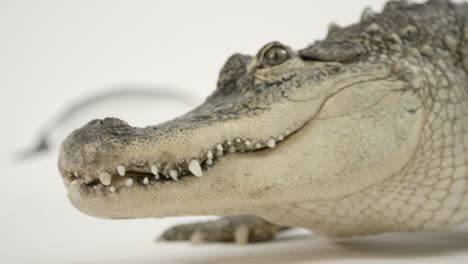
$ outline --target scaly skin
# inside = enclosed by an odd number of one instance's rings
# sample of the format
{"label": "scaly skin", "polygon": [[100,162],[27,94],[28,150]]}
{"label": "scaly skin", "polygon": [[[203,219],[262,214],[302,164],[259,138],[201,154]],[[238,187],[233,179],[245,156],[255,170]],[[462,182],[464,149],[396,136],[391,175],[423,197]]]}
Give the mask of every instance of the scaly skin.
{"label": "scaly skin", "polygon": [[405,2],[389,2],[380,15],[365,9],[360,23],[344,28],[331,25],[327,38],[299,51],[295,51],[277,41],[266,45],[254,57],[237,54],[230,57],[221,71],[217,89],[201,106],[174,120],[151,127],[137,128],[115,118],[93,121],[72,133],[62,144],[59,160],[59,168],[68,189],[70,200],[79,210],[94,216],[109,218],[158,217],[176,215],[224,215],[229,217],[214,222],[175,227],[162,235],[165,240],[190,239],[196,243],[202,240],[247,242],[268,240],[287,227],[305,227],[326,235],[339,236],[361,235],[390,231],[429,231],[445,229],[468,221],[468,5],[439,1],[430,1],[425,4],[409,4]]}

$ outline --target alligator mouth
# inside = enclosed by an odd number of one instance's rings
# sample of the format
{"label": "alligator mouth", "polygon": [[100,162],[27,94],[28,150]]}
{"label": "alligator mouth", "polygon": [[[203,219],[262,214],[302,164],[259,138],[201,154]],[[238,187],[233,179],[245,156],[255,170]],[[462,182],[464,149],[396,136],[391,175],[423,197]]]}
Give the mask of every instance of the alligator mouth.
{"label": "alligator mouth", "polygon": [[62,174],[65,185],[69,191],[78,191],[83,194],[94,196],[114,194],[124,189],[135,188],[149,188],[158,185],[176,181],[182,181],[189,177],[202,177],[206,172],[214,167],[224,157],[236,153],[261,152],[264,150],[274,148],[303,127],[307,122],[302,123],[296,122],[293,126],[278,135],[262,140],[238,137],[223,140],[204,150],[194,157],[173,162],[144,160],[137,160],[133,159],[117,162],[114,169],[104,169],[101,171],[96,170],[95,176],[65,169]]}

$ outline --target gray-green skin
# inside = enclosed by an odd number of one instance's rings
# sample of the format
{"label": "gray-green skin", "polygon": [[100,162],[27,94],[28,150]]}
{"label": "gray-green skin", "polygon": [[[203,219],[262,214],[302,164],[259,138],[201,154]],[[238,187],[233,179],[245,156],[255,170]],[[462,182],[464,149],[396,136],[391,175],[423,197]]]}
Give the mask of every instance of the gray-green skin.
{"label": "gray-green skin", "polygon": [[226,215],[218,221],[173,227],[161,236],[162,240],[221,241],[252,242],[272,239],[276,233],[289,227],[307,227],[321,234],[336,236],[362,235],[390,231],[428,231],[441,230],[466,222],[468,215],[468,4],[455,4],[445,1],[430,1],[424,4],[390,1],[379,15],[366,8],[359,23],[345,28],[331,24],[327,38],[297,52],[276,41],[265,45],[255,57],[236,54],[230,57],[221,71],[216,91],[200,106],[175,120],[147,128],[137,128],[115,118],[93,121],[72,133],[63,143],[60,152],[59,167],[72,202],[79,210],[94,216],[109,218],[159,217],[175,215]]}

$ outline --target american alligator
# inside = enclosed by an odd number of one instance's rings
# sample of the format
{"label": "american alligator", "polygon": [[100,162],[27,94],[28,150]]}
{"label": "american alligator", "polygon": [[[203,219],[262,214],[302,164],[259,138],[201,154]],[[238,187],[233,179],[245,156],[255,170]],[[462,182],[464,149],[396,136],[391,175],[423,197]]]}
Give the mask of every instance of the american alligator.
{"label": "american alligator", "polygon": [[62,144],[59,156],[59,169],[66,185],[69,198],[75,207],[89,215],[106,218],[135,218],[186,215],[220,215],[225,217],[215,221],[177,226],[162,234],[161,239],[170,240],[255,242],[272,239],[276,233],[290,227],[304,227],[323,235],[336,236],[364,235],[390,231],[428,231],[443,230],[468,221],[468,5],[433,0],[423,4],[389,1],[379,15],[366,8],[359,23],[342,28],[332,23],[326,38],[298,51],[278,42],[269,43],[262,47],[255,56],[236,54],[229,58],[220,72],[217,88],[203,104],[183,116],[161,124],[144,128],[134,127],[116,118],[94,120],[73,132]]}

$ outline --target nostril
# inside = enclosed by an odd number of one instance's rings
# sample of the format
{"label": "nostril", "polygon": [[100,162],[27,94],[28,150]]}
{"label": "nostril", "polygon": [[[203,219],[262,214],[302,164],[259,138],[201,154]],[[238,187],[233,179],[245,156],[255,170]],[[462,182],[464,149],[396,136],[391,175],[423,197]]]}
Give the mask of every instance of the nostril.
{"label": "nostril", "polygon": [[86,125],[95,126],[103,124],[103,120],[99,119],[95,119],[91,121]]}
{"label": "nostril", "polygon": [[129,124],[120,119],[116,118],[109,117],[104,119],[102,124],[108,126],[118,126],[127,125]]}
{"label": "nostril", "polygon": [[110,127],[125,126],[129,126],[127,125],[129,124],[124,121],[117,118],[105,118],[103,119],[96,119],[91,121],[86,125],[91,126],[101,126]]}

